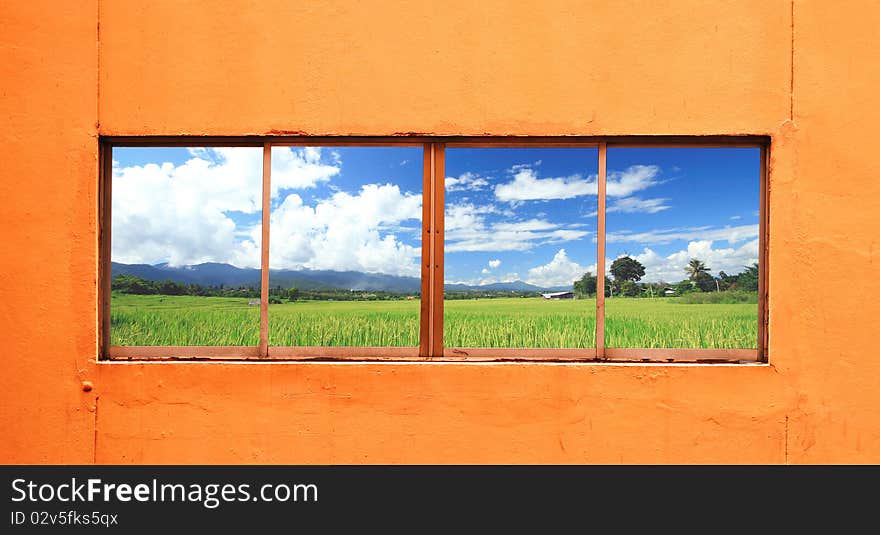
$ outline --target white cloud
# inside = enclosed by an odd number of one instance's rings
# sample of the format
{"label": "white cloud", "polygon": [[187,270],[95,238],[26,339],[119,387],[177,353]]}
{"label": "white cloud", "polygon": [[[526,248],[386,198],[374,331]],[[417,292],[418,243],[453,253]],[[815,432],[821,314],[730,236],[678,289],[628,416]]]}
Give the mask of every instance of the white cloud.
{"label": "white cloud", "polygon": [[596,265],[587,266],[583,266],[569,259],[565,249],[560,249],[549,263],[544,265],[529,269],[526,282],[542,287],[565,286],[570,286],[575,281],[581,278],[587,270],[596,273]]}
{"label": "white cloud", "polygon": [[585,195],[597,195],[596,175],[584,179],[579,175],[557,178],[538,178],[536,172],[530,168],[520,168],[514,175],[513,181],[509,183],[496,185],[494,190],[496,198],[501,201],[551,200],[556,199],[567,199]]}
{"label": "white cloud", "polygon": [[447,205],[445,209],[445,229],[447,233],[447,240],[449,240],[449,233],[453,231],[465,231],[486,228],[485,216],[489,214],[498,213],[498,209],[492,205],[476,205],[468,203],[459,203]]}
{"label": "white cloud", "polygon": [[488,266],[493,269],[497,268],[501,265],[502,261],[499,259],[493,259],[488,262]]}
{"label": "white cloud", "polygon": [[490,272],[491,271],[487,268],[483,268],[481,271],[482,274],[489,274]]}
{"label": "white cloud", "polygon": [[648,213],[652,214],[671,208],[664,203],[669,199],[662,198],[648,199],[641,199],[637,197],[625,197],[614,201],[606,210],[607,213],[619,212],[626,213]]}
{"label": "white cloud", "polygon": [[272,268],[302,269],[350,270],[412,276],[419,276],[420,248],[400,241],[394,233],[382,231],[397,226],[403,221],[421,218],[421,194],[401,193],[398,186],[390,184],[367,184],[355,195],[339,191],[330,198],[319,202],[314,206],[305,205],[299,195],[290,193],[271,215],[270,264]]}
{"label": "white cloud", "polygon": [[651,230],[646,232],[633,233],[628,231],[609,232],[606,236],[606,243],[615,243],[634,242],[648,244],[663,244],[678,240],[694,240],[727,241],[731,244],[737,243],[757,237],[759,232],[759,225],[726,226],[721,228],[703,227],[695,227]]}
{"label": "white cloud", "polygon": [[565,229],[559,229],[539,232],[529,231],[502,231],[490,226],[485,227],[447,231],[447,238],[445,248],[446,252],[477,251],[495,252],[504,251],[526,251],[541,245],[566,242],[580,239],[591,235],[591,232]]}
{"label": "white cloud", "polygon": [[[557,200],[568,199],[586,195],[598,195],[597,174],[587,177],[577,174],[568,177],[548,178],[538,178],[536,171],[530,167],[514,166],[515,173],[512,182],[496,185],[494,190],[497,200],[515,203],[530,200]],[[606,184],[606,194],[611,197],[625,197],[659,183],[657,179],[660,169],[657,165],[634,165],[621,172],[612,172],[608,174]]]}
{"label": "white cloud", "polygon": [[[262,192],[262,149],[240,148],[203,148],[190,151],[192,158],[177,166],[170,163],[114,168],[112,258],[116,262],[153,264],[166,261],[175,266],[210,262],[219,262],[255,268],[260,266],[261,227],[259,220]],[[394,184],[368,184],[355,194],[338,191],[329,198],[308,207],[297,193],[287,194],[271,215],[272,233],[270,260],[272,267],[365,271],[418,276],[420,249],[401,242],[391,230],[420,235],[420,228],[412,231],[401,228],[401,222],[421,219],[421,195],[401,192]],[[277,148],[273,149],[273,195],[278,195],[280,190],[312,188],[340,173],[341,157],[334,151],[328,153],[333,165],[324,162],[320,148]],[[241,224],[242,216],[250,223]]]}
{"label": "white cloud", "polygon": [[445,177],[445,188],[447,192],[463,191],[467,190],[474,191],[482,190],[489,184],[488,180],[473,173],[466,172],[457,177]]}
{"label": "white cloud", "polygon": [[484,270],[480,272],[483,276],[472,279],[458,280],[445,280],[444,284],[463,284],[473,286],[480,286],[502,282],[514,282],[519,280],[519,274],[515,272],[497,275]]}
{"label": "white cloud", "polygon": [[731,220],[738,220],[742,219],[742,216],[738,215],[734,215],[729,218]]}
{"label": "white cloud", "polygon": [[523,221],[488,223],[485,217],[490,214],[500,214],[509,217],[513,215],[492,205],[477,205],[462,203],[447,206],[445,223],[446,229],[446,241],[445,248],[446,252],[471,251],[520,251],[529,250],[536,246],[551,243],[558,243],[575,240],[592,235],[591,231],[577,230],[542,220],[535,219]]}
{"label": "white cloud", "polygon": [[606,184],[606,194],[610,197],[626,197],[634,193],[655,185],[661,183],[656,179],[661,169],[655,165],[634,165],[621,172],[617,171],[608,173]]}
{"label": "white cloud", "polygon": [[511,166],[507,171],[511,173],[514,173],[520,170],[539,166],[542,164],[542,160],[536,160],[535,162],[531,163],[515,164]]}
{"label": "white cloud", "polygon": [[661,280],[672,283],[688,278],[684,269],[690,259],[695,258],[701,260],[711,269],[711,273],[716,276],[721,271],[733,274],[743,271],[745,267],[758,262],[758,253],[759,241],[755,239],[735,248],[713,248],[712,240],[701,240],[689,242],[686,250],[681,250],[666,256],[659,255],[650,248],[645,248],[642,254],[632,256],[645,266],[646,273],[642,281],[657,281]]}
{"label": "white cloud", "polygon": [[228,211],[256,215],[261,209],[262,152],[260,148],[204,148],[189,152],[193,157],[180,165],[168,163],[113,168],[112,257],[116,262],[153,264],[166,261],[175,266],[208,262],[225,262],[242,267],[258,267],[260,263],[260,233],[238,228]]}
{"label": "white cloud", "polygon": [[[317,147],[294,148],[290,147],[272,147],[272,168],[271,181],[273,198],[277,197],[280,189],[306,189],[315,187],[319,183],[328,181],[340,172],[341,160],[338,152],[332,151],[330,155],[334,162],[333,166],[322,162],[322,149]],[[255,168],[261,172],[261,161]]]}
{"label": "white cloud", "polygon": [[513,232],[524,231],[537,231],[557,229],[560,225],[548,222],[548,221],[540,219],[530,219],[530,220],[514,222],[501,222],[493,224],[493,229],[500,231],[509,231]]}

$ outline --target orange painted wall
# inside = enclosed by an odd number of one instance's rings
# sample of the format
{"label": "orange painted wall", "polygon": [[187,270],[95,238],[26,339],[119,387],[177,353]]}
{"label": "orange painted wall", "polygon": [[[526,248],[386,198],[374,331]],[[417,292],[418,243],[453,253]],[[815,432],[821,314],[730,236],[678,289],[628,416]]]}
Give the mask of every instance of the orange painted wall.
{"label": "orange painted wall", "polygon": [[[880,6],[874,3],[765,0],[714,3],[687,0],[614,2],[401,2],[173,1],[23,0],[0,3],[0,139],[3,149],[0,222],[3,228],[0,330],[4,384],[0,392],[0,463],[603,463],[880,463],[880,358],[877,354],[880,278],[875,275],[880,231],[880,165],[875,157],[880,75],[876,29],[880,24]],[[468,134],[472,135],[759,134],[772,136],[770,212],[770,365],[749,367],[525,364],[96,363],[96,212],[98,135],[265,134],[292,132],[308,134]],[[82,392],[83,379],[95,383],[92,392]]]}

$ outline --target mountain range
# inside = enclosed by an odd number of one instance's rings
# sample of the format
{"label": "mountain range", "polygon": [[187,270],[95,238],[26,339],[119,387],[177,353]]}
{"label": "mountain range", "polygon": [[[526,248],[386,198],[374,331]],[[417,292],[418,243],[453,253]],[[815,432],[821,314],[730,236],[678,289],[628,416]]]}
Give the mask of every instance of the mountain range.
{"label": "mountain range", "polygon": [[[376,291],[399,293],[419,293],[421,285],[419,278],[353,271],[309,270],[272,270],[270,272],[270,286],[295,287],[304,290],[327,290],[334,289]],[[183,266],[171,266],[166,263],[153,265],[145,264],[126,264],[113,262],[111,266],[111,276],[122,275],[131,275],[154,281],[169,280],[185,284],[198,284],[202,286],[259,286],[261,271],[255,268],[239,268],[225,263],[205,263]],[[445,284],[446,291],[512,291],[527,292],[571,290],[571,286],[544,288],[521,281],[511,281],[483,285]]]}

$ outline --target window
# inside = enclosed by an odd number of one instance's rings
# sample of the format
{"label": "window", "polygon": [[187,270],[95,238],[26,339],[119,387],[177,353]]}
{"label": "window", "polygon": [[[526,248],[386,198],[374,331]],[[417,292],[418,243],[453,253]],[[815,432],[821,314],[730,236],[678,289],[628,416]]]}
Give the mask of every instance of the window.
{"label": "window", "polygon": [[728,148],[620,147],[608,149],[608,167],[606,257],[609,264],[609,295],[622,298],[606,298],[605,329],[606,354],[633,355],[629,348],[650,349],[659,355],[671,349],[730,349],[730,355],[748,357],[758,344],[758,285],[759,277],[761,148]]}
{"label": "window", "polygon": [[[269,276],[269,350],[274,355],[297,356],[322,354],[330,348],[395,348],[396,353],[418,357],[421,263],[423,147],[274,146],[272,152]],[[315,168],[306,173],[302,162]]]}
{"label": "window", "polygon": [[305,138],[301,137],[183,138],[107,138],[102,140],[100,215],[100,293],[101,357],[113,359],[443,360],[485,361],[514,360],[692,362],[758,362],[767,360],[766,138]]}
{"label": "window", "polygon": [[594,147],[474,147],[450,145],[446,148],[445,255],[444,344],[451,355],[491,355],[495,348],[514,348],[518,356],[555,355],[554,349],[582,349],[567,354],[587,358],[594,356],[596,325],[596,295],[574,295],[573,283],[589,271],[596,273],[596,234],[598,218],[598,149]]}
{"label": "window", "polygon": [[109,221],[112,232],[109,275],[111,280],[109,347],[141,346],[148,356],[159,346],[180,347],[183,353],[204,346],[229,347],[246,355],[257,355],[260,342],[260,222],[262,218],[262,150],[257,147],[117,147],[112,151],[112,198]]}

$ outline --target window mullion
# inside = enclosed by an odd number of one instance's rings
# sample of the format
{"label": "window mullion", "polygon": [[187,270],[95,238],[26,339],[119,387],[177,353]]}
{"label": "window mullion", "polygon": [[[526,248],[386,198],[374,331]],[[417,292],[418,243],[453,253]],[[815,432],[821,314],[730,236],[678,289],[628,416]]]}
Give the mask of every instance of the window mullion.
{"label": "window mullion", "polygon": [[603,361],[606,357],[605,350],[604,328],[605,318],[605,283],[605,248],[606,200],[606,179],[607,143],[599,143],[598,150],[598,175],[597,179],[598,195],[597,252],[596,305],[596,333],[595,338],[596,358]]}
{"label": "window mullion", "polygon": [[444,282],[444,242],[445,214],[444,209],[445,187],[445,144],[435,142],[432,160],[433,168],[432,172],[433,182],[433,234],[433,255],[432,262],[433,278],[432,305],[433,312],[432,325],[433,339],[431,353],[433,357],[443,358]]}
{"label": "window mullion", "polygon": [[422,223],[422,237],[420,314],[419,357],[430,357],[433,339],[432,326],[432,302],[433,258],[432,254],[433,248],[432,232],[433,228],[433,161],[432,156],[434,149],[432,143],[425,143],[423,154]]}
{"label": "window mullion", "polygon": [[757,356],[759,361],[768,362],[767,346],[768,312],[767,308],[768,294],[767,289],[768,241],[768,228],[769,224],[768,201],[769,188],[768,183],[768,147],[762,145],[760,157],[760,179],[759,210],[760,218],[759,225],[758,308],[758,329]]}
{"label": "window mullion", "polygon": [[260,314],[260,330],[259,351],[260,357],[264,358],[268,357],[268,305],[269,283],[269,259],[271,180],[271,144],[267,142],[263,144],[262,182],[261,245],[261,281]]}
{"label": "window mullion", "polygon": [[101,358],[109,358],[111,342],[111,296],[112,286],[111,271],[112,265],[111,261],[112,199],[112,178],[113,174],[112,159],[112,145],[102,143],[100,152],[102,179],[100,183],[101,188],[99,200],[100,204],[99,225],[100,255],[101,253],[100,266],[101,283],[100,292],[100,335],[99,354]]}

